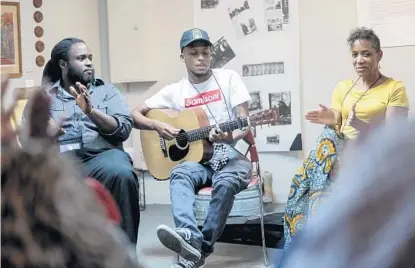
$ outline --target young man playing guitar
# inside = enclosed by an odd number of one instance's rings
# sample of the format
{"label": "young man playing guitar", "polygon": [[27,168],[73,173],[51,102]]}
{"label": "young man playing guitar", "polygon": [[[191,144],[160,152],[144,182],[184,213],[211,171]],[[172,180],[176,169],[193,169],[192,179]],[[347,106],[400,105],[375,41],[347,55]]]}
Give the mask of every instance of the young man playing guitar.
{"label": "young man playing guitar", "polygon": [[[207,163],[184,162],[174,167],[171,171],[170,176],[171,198],[172,210],[176,228],[170,228],[164,225],[159,226],[157,230],[158,238],[164,246],[178,253],[181,257],[177,264],[173,264],[172,268],[191,268],[202,267],[205,262],[205,258],[213,252],[213,246],[223,231],[229,214],[232,208],[235,195],[246,188],[251,178],[252,166],[251,162],[234,148],[237,141],[245,136],[249,129],[239,129],[225,133],[217,127],[212,129],[209,135],[209,140],[213,145],[213,156]],[[171,109],[181,111],[185,109],[200,107],[205,111],[211,125],[215,125],[241,117],[248,117],[248,103],[251,99],[246,87],[238,74],[234,71],[222,69],[211,69],[212,51],[212,45],[206,32],[199,29],[192,29],[184,32],[180,41],[181,53],[180,57],[186,66],[188,76],[173,84],[167,86],[133,110],[132,116],[135,128],[157,131],[162,138],[170,140],[178,136],[180,130],[166,123],[145,117],[146,113],[152,109]],[[206,185],[212,185],[212,196],[202,231],[198,229],[194,208],[196,190]]]}

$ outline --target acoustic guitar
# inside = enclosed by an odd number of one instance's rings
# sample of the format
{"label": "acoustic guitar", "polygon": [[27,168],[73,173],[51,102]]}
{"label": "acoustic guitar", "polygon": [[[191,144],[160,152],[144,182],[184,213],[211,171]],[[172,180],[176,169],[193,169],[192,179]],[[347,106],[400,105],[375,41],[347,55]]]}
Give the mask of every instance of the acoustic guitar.
{"label": "acoustic guitar", "polygon": [[[210,125],[207,115],[202,108],[197,108],[193,109],[187,109],[180,112],[168,109],[158,109],[150,110],[145,117],[164,122],[169,124],[176,128],[181,130],[178,136],[172,140],[167,140],[163,138],[155,131],[141,130],[141,142],[144,158],[149,171],[156,180],[165,180],[169,179],[171,169],[175,166],[185,161],[189,161],[203,163],[207,161],[211,158],[213,151],[212,145],[208,140],[211,129],[217,127]],[[279,119],[279,114],[277,109],[271,109],[265,111],[259,112],[248,117],[238,118],[234,120],[219,124],[220,129],[225,132],[246,127],[278,123]]]}

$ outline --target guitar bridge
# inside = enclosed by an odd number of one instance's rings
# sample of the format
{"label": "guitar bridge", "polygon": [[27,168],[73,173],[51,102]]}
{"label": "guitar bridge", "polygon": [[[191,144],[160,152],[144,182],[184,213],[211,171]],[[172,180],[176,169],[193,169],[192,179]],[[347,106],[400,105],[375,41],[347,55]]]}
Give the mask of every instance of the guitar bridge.
{"label": "guitar bridge", "polygon": [[159,138],[160,142],[160,146],[164,156],[165,157],[167,158],[168,156],[167,150],[166,143],[164,138],[161,137]]}

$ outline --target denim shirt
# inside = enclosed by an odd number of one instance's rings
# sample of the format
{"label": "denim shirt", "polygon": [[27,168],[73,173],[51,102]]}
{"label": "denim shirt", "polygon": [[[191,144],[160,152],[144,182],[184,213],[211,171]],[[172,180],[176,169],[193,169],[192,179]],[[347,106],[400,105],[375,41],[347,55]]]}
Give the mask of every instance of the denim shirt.
{"label": "denim shirt", "polygon": [[106,86],[102,80],[97,79],[97,83],[88,89],[94,109],[100,110],[102,112],[113,117],[117,121],[118,125],[117,129],[112,133],[102,133],[96,125],[81,110],[77,105],[74,97],[64,90],[58,81],[46,90],[51,99],[51,117],[58,123],[63,117],[62,127],[66,133],[58,138],[59,143],[74,139],[80,139],[84,148],[98,149],[102,149],[106,148],[110,149],[114,148],[123,149],[123,142],[127,140],[132,130],[132,126],[133,122],[125,98],[115,86],[108,84]]}

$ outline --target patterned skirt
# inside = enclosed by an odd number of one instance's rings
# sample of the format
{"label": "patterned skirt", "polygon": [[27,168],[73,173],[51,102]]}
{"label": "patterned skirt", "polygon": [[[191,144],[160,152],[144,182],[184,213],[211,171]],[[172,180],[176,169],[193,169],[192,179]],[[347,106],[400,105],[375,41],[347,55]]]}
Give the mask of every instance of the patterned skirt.
{"label": "patterned skirt", "polygon": [[344,145],[344,137],[332,128],[326,126],[321,134],[318,138],[316,146],[311,151],[306,159],[296,173],[291,183],[289,195],[285,210],[284,221],[284,230],[285,248],[288,247],[294,235],[301,230],[304,225],[311,216],[316,207],[329,193],[329,187],[332,181],[330,178],[335,166],[338,164],[339,153]]}

